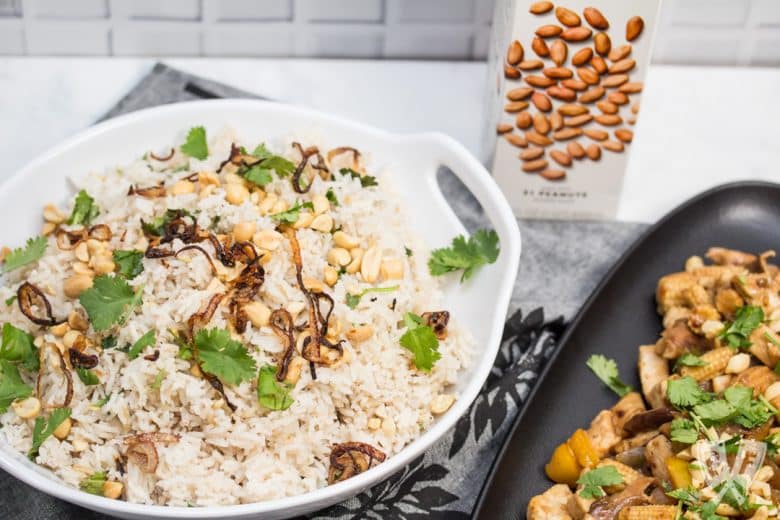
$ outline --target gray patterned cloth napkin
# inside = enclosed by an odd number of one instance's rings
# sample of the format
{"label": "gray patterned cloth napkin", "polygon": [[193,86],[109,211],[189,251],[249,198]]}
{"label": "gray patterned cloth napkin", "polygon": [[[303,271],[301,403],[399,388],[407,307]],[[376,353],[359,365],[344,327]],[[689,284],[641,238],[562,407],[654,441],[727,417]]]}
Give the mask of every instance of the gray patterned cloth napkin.
{"label": "gray patterned cloth napkin", "polygon": [[[393,518],[408,519],[436,518],[447,519],[469,518],[490,467],[513,421],[565,327],[565,321],[571,318],[607,270],[619,256],[644,230],[646,225],[614,222],[520,221],[523,248],[518,279],[514,288],[510,315],[505,326],[503,343],[490,377],[468,412],[447,435],[400,472],[361,495],[308,516],[313,519]],[[104,119],[143,108],[188,100],[228,97],[254,98],[258,96],[187,74],[158,63],[136,87],[105,115]],[[110,517],[71,505],[37,491],[0,470],[0,519],[9,520],[106,520]],[[443,171],[439,180],[447,198],[470,232],[490,225],[476,200],[451,173]],[[518,504],[518,511],[523,511],[526,504]]]}

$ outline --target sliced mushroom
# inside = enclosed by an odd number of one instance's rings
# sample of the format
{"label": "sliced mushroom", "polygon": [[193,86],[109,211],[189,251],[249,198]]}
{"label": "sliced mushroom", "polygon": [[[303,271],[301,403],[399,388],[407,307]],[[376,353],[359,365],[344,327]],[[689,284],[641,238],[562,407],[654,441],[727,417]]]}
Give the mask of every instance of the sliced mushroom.
{"label": "sliced mushroom", "polygon": [[673,420],[674,416],[671,410],[665,407],[660,407],[634,415],[625,425],[624,429],[629,433],[633,435],[644,431],[658,429],[661,425]]}

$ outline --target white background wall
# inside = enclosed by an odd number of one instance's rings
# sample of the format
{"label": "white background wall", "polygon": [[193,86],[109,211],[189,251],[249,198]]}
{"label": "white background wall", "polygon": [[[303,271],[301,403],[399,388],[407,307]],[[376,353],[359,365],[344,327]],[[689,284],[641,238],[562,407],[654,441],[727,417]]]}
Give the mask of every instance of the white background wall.
{"label": "white background wall", "polygon": [[[484,58],[487,48],[494,0],[0,0],[0,55],[224,56],[277,56],[478,60]],[[780,0],[665,0],[654,58],[655,62],[780,66]]]}

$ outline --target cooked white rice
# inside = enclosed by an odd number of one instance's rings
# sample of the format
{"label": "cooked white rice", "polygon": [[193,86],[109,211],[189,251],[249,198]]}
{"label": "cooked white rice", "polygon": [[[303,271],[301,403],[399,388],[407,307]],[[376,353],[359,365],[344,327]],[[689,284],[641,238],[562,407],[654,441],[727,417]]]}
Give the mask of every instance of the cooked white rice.
{"label": "cooked white rice", "polygon": [[[332,189],[341,204],[329,209],[336,225],[359,239],[364,249],[376,243],[385,258],[398,258],[403,264],[403,279],[365,283],[360,274],[344,274],[327,291],[336,301],[334,313],[344,331],[354,324],[370,324],[374,331],[370,340],[354,345],[346,342],[344,359],[332,366],[318,366],[316,381],[305,367],[291,394],[294,402],[288,410],[270,411],[258,404],[255,379],[236,386],[225,385],[227,394],[238,409],[233,413],[206,380],[191,371],[191,362],[176,357],[179,350],[167,330],[181,328],[212,294],[225,291],[224,284],[212,275],[207,259],[196,252],[176,258],[143,260],[144,272],[129,282],[134,287],[143,286],[143,303],[124,324],[112,330],[120,346],[133,343],[147,331],[156,330],[156,348],[161,352],[158,361],[130,357],[119,349],[100,351],[97,386],[86,386],[73,374],[72,429],[62,442],[52,435],[44,442],[35,461],[77,488],[84,477],[100,470],[125,487],[121,498],[135,503],[199,506],[248,503],[304,493],[326,486],[332,445],[353,440],[367,443],[392,456],[427,429],[434,420],[430,405],[435,396],[454,393],[453,385],[470,359],[470,340],[451,322],[447,339],[440,342],[440,359],[429,374],[413,367],[411,353],[399,345],[404,314],[447,309],[426,266],[428,251],[415,235],[387,175],[377,175],[380,187],[367,189],[347,174],[326,182],[314,174],[312,191],[302,196],[293,191],[289,179],[275,179],[264,191],[275,193],[290,206]],[[214,171],[229,154],[233,135],[229,132],[209,142],[210,155],[205,161],[190,159],[188,168],[172,173],[189,159],[179,152],[168,162],[141,159],[124,167],[89,175],[76,183],[94,197],[101,212],[95,223],[108,224],[112,230],[111,249],[145,249],[140,220],[149,221],[169,208],[184,208],[196,214],[199,226],[207,229],[218,216],[217,233],[228,233],[241,221],[255,221],[258,229],[274,229],[277,223],[259,211],[256,194],[238,206],[225,201],[225,185],[230,168],[218,175],[223,184],[203,193],[197,182],[195,193],[152,198],[126,195],[131,184],[148,187],[164,181],[168,189],[192,172]],[[8,274],[0,291],[0,301],[13,296],[20,282],[27,280],[47,293],[55,317],[64,317],[82,305],[63,294],[63,282],[74,274],[75,251],[61,251],[50,236],[47,252],[38,262]],[[297,287],[289,242],[284,238],[264,266],[266,274],[258,298],[270,308],[302,308],[306,299]],[[124,437],[143,432],[171,432],[181,436],[177,443],[157,444],[159,463],[154,473],[145,473],[126,459]],[[332,235],[306,228],[297,230],[303,256],[304,276],[323,280],[327,252],[333,247]],[[271,328],[250,325],[240,339],[259,366],[277,363],[284,346]],[[22,419],[11,409],[1,416],[2,432],[10,446],[25,453],[30,449],[34,418]],[[62,338],[28,320],[15,305],[0,305],[0,319],[35,335],[37,346],[47,341],[65,350]],[[345,305],[346,295],[367,287],[398,285],[395,292],[368,294],[354,310]],[[208,326],[229,328],[227,307],[224,301]],[[297,163],[300,156],[289,147],[275,151]],[[23,378],[35,388],[35,375],[22,371]],[[110,400],[100,408],[92,404],[110,394]],[[92,327],[86,336],[99,344]],[[206,241],[201,244],[213,257],[213,249]],[[152,383],[162,373],[159,391]],[[350,154],[333,159],[351,162]],[[306,321],[305,310],[295,322]],[[176,240],[174,250],[184,245]]]}

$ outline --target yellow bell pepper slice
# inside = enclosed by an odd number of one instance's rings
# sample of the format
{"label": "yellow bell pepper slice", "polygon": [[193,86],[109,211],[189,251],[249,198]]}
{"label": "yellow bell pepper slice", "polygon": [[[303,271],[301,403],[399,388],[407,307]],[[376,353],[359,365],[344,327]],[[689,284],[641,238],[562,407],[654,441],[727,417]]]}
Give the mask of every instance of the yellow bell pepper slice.
{"label": "yellow bell pepper slice", "polygon": [[581,429],[577,429],[567,442],[568,445],[574,454],[580,466],[584,468],[593,468],[599,463],[599,456],[592,444],[586,432]]}
{"label": "yellow bell pepper slice", "polygon": [[573,452],[566,442],[556,448],[549,462],[545,467],[545,471],[548,477],[555,482],[567,484],[571,486],[575,485],[582,469],[577,460]]}
{"label": "yellow bell pepper slice", "polygon": [[690,471],[689,470],[689,462],[677,457],[673,456],[666,459],[666,464],[672,484],[673,488],[689,488],[692,484]]}

